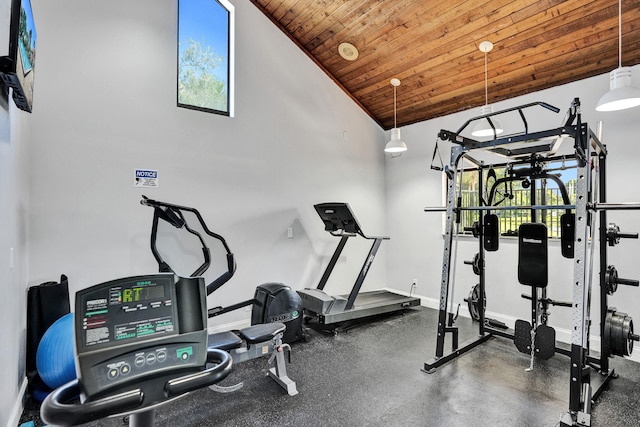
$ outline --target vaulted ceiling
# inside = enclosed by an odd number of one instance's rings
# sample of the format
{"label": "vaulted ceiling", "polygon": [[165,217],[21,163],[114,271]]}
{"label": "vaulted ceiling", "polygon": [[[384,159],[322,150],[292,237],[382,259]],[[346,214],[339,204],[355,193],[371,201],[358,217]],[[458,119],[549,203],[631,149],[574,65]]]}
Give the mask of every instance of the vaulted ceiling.
{"label": "vaulted ceiling", "polygon": [[[397,124],[401,126],[485,105],[485,54],[479,50],[480,42],[487,40],[494,44],[493,50],[487,53],[488,87],[488,103],[492,103],[574,81],[609,72],[618,66],[618,0],[250,0],[325,72],[368,114],[386,130],[394,126],[393,89],[389,79],[398,78],[402,83],[397,88]],[[622,0],[622,65],[629,66],[640,64],[640,0]],[[359,52],[356,60],[346,60],[339,53],[339,44],[351,43]],[[603,94],[609,87],[602,87]]]}

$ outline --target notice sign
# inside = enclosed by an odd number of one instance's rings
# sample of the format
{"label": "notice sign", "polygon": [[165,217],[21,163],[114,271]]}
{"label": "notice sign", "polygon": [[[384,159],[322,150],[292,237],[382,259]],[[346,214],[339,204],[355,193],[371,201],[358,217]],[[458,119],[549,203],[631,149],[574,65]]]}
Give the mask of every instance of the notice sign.
{"label": "notice sign", "polygon": [[154,187],[152,188],[158,187],[158,171],[156,170],[136,169],[134,177],[134,187],[142,187],[147,188]]}

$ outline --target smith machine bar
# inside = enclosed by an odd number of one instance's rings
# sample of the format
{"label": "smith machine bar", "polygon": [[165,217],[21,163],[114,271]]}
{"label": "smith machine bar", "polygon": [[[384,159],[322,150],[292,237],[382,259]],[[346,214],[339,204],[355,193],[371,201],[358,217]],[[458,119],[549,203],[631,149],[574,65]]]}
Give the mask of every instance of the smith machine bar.
{"label": "smith machine bar", "polygon": [[[628,315],[608,306],[608,298],[616,291],[618,284],[638,286],[638,281],[619,278],[614,266],[608,264],[607,247],[617,245],[621,238],[638,238],[637,234],[621,233],[618,227],[607,222],[607,210],[639,210],[640,203],[606,203],[606,164],[607,150],[595,133],[581,119],[580,102],[577,97],[570,106],[565,123],[561,127],[530,133],[523,110],[532,107],[542,107],[557,113],[559,109],[543,102],[534,103],[477,117],[468,121],[456,132],[440,130],[438,139],[452,142],[450,165],[432,168],[447,173],[447,207],[427,207],[425,212],[445,212],[446,216],[436,351],[435,357],[424,363],[424,372],[431,373],[441,366],[495,336],[512,339],[520,351],[531,354],[531,370],[535,357],[548,358],[557,352],[570,357],[569,409],[560,419],[561,426],[591,426],[591,406],[616,373],[609,365],[610,356],[630,356],[634,342],[640,339],[634,332],[632,320]],[[519,239],[519,282],[532,287],[531,295],[522,295],[531,300],[532,322],[517,321],[515,331],[485,319],[485,252],[498,250],[499,227],[496,215],[490,213],[507,210],[530,210],[533,224],[522,224]],[[478,321],[479,333],[477,337],[459,345],[453,305],[448,298],[453,295],[452,243],[459,232],[462,211],[477,211],[479,219],[470,230],[478,239],[478,252],[471,263],[480,281],[469,298],[472,315]],[[562,255],[573,260],[572,302],[557,302],[546,297],[547,270],[546,227],[537,220],[537,215],[547,210],[563,210],[567,213],[562,216]],[[483,177],[493,166],[510,168],[511,180],[526,179],[531,186],[529,206],[505,206],[483,199]],[[571,203],[565,189],[562,204],[549,205],[536,199],[537,181],[557,177],[544,171],[547,164],[568,159],[575,163],[576,175],[575,202]],[[523,121],[524,131],[513,135],[482,142],[461,135],[468,125],[477,120],[491,121],[491,117],[516,110]],[[588,242],[597,237],[599,241],[600,273],[600,326],[601,348],[598,357],[590,353],[591,300],[592,274],[595,244],[588,252]],[[546,324],[547,308],[549,304],[572,307],[571,349],[555,346],[555,331]],[[457,187],[462,183],[463,158],[475,165],[478,175],[478,206],[464,206]],[[497,154],[510,159],[507,163],[487,165],[471,156],[474,150]],[[572,153],[561,155],[556,154],[564,141],[573,141]],[[446,336],[451,336],[451,351],[445,352]],[[544,241],[544,251],[529,244]],[[599,235],[595,235],[597,220],[600,224]],[[556,142],[548,143],[550,137]]]}

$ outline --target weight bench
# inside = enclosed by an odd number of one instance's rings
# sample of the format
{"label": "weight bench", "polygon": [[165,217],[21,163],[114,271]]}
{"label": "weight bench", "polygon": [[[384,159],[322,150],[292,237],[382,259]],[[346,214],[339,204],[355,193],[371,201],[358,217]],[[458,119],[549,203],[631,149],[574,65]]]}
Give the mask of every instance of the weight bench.
{"label": "weight bench", "polygon": [[[212,334],[208,336],[208,348],[222,350],[228,352],[231,356],[234,364],[265,356],[271,355],[267,364],[271,365],[275,359],[275,366],[269,368],[268,375],[278,384],[285,389],[290,396],[298,394],[296,383],[289,378],[286,371],[286,364],[284,356],[284,350],[291,351],[290,346],[282,342],[286,326],[282,323],[273,323],[259,324],[235,331],[229,331]],[[242,387],[243,383],[232,386],[222,386],[215,384],[209,387],[214,391],[226,393],[238,390]]]}

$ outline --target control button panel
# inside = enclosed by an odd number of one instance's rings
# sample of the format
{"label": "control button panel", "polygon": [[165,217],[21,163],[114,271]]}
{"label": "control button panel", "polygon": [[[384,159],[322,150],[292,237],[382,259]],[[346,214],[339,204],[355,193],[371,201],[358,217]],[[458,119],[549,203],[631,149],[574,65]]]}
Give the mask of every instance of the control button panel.
{"label": "control button panel", "polygon": [[159,347],[150,347],[127,354],[121,356],[104,362],[92,367],[92,372],[99,386],[106,387],[117,385],[134,380],[141,376],[146,376],[152,373],[172,370],[181,366],[190,366],[190,361],[195,353],[201,350],[198,344],[194,343],[180,343]]}

